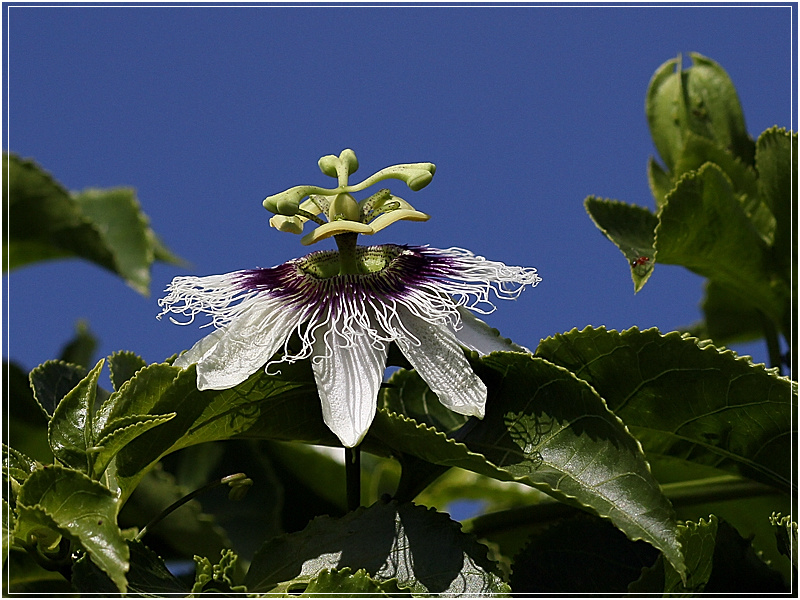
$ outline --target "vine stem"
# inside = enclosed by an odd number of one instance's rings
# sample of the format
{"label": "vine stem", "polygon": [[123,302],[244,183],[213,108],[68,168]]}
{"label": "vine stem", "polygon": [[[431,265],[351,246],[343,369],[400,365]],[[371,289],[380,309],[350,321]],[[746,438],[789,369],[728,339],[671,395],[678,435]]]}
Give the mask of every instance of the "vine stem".
{"label": "vine stem", "polygon": [[348,511],[354,511],[361,505],[361,467],[360,446],[356,446],[352,448],[345,448],[346,485],[347,505]]}

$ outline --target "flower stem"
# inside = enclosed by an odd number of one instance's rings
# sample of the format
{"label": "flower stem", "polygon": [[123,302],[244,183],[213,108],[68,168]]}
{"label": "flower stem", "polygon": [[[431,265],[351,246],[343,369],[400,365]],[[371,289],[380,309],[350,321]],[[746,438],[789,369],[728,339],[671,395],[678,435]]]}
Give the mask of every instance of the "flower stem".
{"label": "flower stem", "polygon": [[360,446],[356,446],[352,448],[345,448],[346,483],[347,505],[348,511],[354,511],[361,505],[361,471]]}

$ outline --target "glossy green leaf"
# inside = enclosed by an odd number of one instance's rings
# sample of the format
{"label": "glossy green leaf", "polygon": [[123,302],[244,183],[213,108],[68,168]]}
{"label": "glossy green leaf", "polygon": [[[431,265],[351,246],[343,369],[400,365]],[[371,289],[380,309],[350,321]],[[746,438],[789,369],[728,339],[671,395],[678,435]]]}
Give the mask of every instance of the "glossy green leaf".
{"label": "glossy green leaf", "polygon": [[42,466],[41,464],[17,450],[2,443],[2,465],[3,473],[20,483],[24,482],[27,477]]}
{"label": "glossy green leaf", "polygon": [[165,364],[153,364],[140,370],[107,400],[98,412],[98,423],[105,424],[124,415],[177,415],[168,422],[147,431],[129,443],[118,453],[114,462],[116,478],[126,498],[147,469],[164,455],[194,444],[240,436],[334,444],[333,435],[323,422],[317,394],[310,368],[306,364],[301,379],[294,375],[288,380],[291,369],[286,369],[287,377],[267,375],[262,370],[232,389],[197,391],[195,367],[184,370]]}
{"label": "glossy green leaf", "polygon": [[78,257],[89,260],[119,275],[136,290],[145,295],[149,294],[150,268],[155,259],[171,262],[179,262],[157,238],[149,226],[147,218],[142,212],[133,190],[129,188],[117,188],[105,190],[90,189],[78,194],[71,194],[35,163],[4,152],[3,156],[4,180],[8,183],[3,192],[4,208],[14,227],[4,233],[4,254],[11,269],[37,261],[57,258]]}
{"label": "glossy green leaf", "polygon": [[130,379],[141,369],[148,365],[145,360],[133,353],[126,351],[120,351],[114,353],[108,358],[110,374],[113,387],[115,391],[120,389],[124,383]]}
{"label": "glossy green leaf", "polygon": [[430,390],[425,382],[412,371],[401,369],[394,373],[384,385],[385,390],[381,398],[381,407],[391,412],[402,414],[416,421],[436,428],[441,431],[448,432],[458,429],[467,422],[468,417],[454,412],[442,405],[435,393]]}
{"label": "glossy green leaf", "polygon": [[[128,586],[127,590],[128,596],[161,597],[187,596],[189,592],[188,588],[172,575],[158,555],[142,543],[132,541],[128,541],[130,556],[130,568],[127,574]],[[112,596],[118,594],[118,589],[105,573],[84,555],[73,564],[71,582],[75,590],[83,595],[95,595]]]}
{"label": "glossy green leaf", "polygon": [[584,202],[586,210],[600,231],[619,248],[625,257],[630,268],[635,292],[640,290],[652,274],[655,265],[654,232],[658,223],[658,218],[645,208],[612,200],[605,200],[590,196]]}
{"label": "glossy green leaf", "polygon": [[565,369],[541,359],[518,353],[494,353],[473,364],[489,389],[486,418],[482,421],[472,420],[460,444],[435,430],[398,414],[379,410],[370,432],[397,452],[410,454],[439,465],[460,467],[502,480],[517,481],[533,486],[563,502],[586,509],[609,519],[633,541],[643,539],[665,553],[676,568],[681,569],[682,559],[675,537],[675,524],[672,509],[649,470],[640,446],[617,417],[608,411],[603,400],[592,388]]}
{"label": "glossy green leaf", "polygon": [[310,582],[324,570],[349,568],[355,571],[363,569],[375,580],[383,582],[396,580],[399,588],[408,588],[415,594],[463,595],[472,597],[493,594],[506,595],[509,589],[495,572],[495,567],[486,557],[486,548],[460,530],[460,526],[445,515],[417,505],[380,502],[368,508],[361,508],[337,520],[326,517],[315,518],[302,532],[290,534],[268,541],[255,555],[244,582],[249,592],[284,593]]}
{"label": "glossy green leaf", "polygon": [[48,361],[33,369],[29,375],[30,384],[36,401],[48,419],[51,419],[56,408],[65,395],[79,384],[86,374],[86,370],[78,366],[59,361]]}
{"label": "glossy green leaf", "polygon": [[125,574],[128,569],[129,550],[116,523],[117,499],[110,490],[75,470],[56,466],[47,466],[31,474],[22,486],[17,501],[17,521],[14,533],[15,537],[28,541],[31,534],[44,527],[49,527],[76,542],[88,553],[92,561],[108,575],[120,592],[124,592],[126,588]]}
{"label": "glossy green leaf", "polygon": [[91,451],[93,455],[93,469],[92,473],[95,478],[99,477],[107,467],[112,458],[134,439],[153,428],[163,424],[175,417],[175,413],[151,416],[145,415],[133,415],[116,419],[107,424],[97,437],[94,447]]}
{"label": "glossy green leaf", "polygon": [[648,167],[647,171],[648,177],[648,182],[656,203],[657,208],[661,206],[667,193],[672,189],[674,183],[671,176],[659,165],[655,159],[651,156],[648,161]]}
{"label": "glossy green leaf", "polygon": [[790,456],[797,438],[793,425],[797,393],[794,383],[761,365],[755,365],[748,359],[674,332],[663,335],[654,329],[640,331],[634,328],[623,332],[588,327],[548,338],[539,345],[536,354],[564,367],[585,381],[604,398],[609,408],[636,434],[651,462],[661,456],[738,473],[786,489],[791,485]]}
{"label": "glossy green leaf", "polygon": [[738,300],[757,307],[776,323],[781,323],[788,300],[788,287],[775,287],[769,275],[770,269],[768,248],[744,211],[728,178],[716,165],[708,163],[699,170],[685,175],[668,196],[658,215],[659,221],[656,231],[656,260],[663,263],[681,265],[720,284],[738,296]]}
{"label": "glossy green leaf", "polygon": [[97,381],[105,360],[101,359],[80,383],[64,396],[56,408],[48,428],[48,437],[54,456],[64,464],[89,474],[93,460],[89,451],[94,445],[95,440],[93,423],[95,402],[97,390]]}

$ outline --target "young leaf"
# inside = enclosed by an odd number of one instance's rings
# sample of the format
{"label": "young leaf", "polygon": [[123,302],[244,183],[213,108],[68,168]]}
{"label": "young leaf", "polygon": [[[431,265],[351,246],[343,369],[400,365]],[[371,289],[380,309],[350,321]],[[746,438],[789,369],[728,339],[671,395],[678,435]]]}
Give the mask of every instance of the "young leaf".
{"label": "young leaf", "polygon": [[793,383],[761,365],[754,365],[750,360],[674,332],[664,335],[653,329],[641,331],[635,328],[622,332],[588,327],[581,331],[575,330],[546,339],[537,347],[536,355],[563,366],[585,381],[604,398],[610,408],[638,437],[651,461],[663,456],[735,472],[786,490],[791,485],[790,456],[797,438],[792,424],[797,392]]}
{"label": "young leaf", "polygon": [[17,521],[14,533],[15,537],[27,541],[31,534],[45,527],[49,527],[79,544],[89,555],[92,561],[109,576],[119,591],[124,593],[127,585],[125,575],[129,566],[129,550],[116,523],[117,499],[111,491],[78,471],[53,465],[37,470],[29,476],[22,486],[17,501]]}
{"label": "young leaf", "polygon": [[584,202],[586,210],[599,230],[622,251],[630,268],[635,293],[642,288],[652,274],[655,263],[654,232],[658,223],[658,218],[645,208],[616,201],[600,199],[590,195]]}
{"label": "young leaf", "polygon": [[[315,597],[323,596],[334,597],[395,597],[404,595],[411,596],[410,592],[401,590],[398,586],[396,580],[379,581],[371,578],[363,568],[355,572],[348,568],[337,570],[325,569],[309,582],[303,591],[303,595]],[[289,589],[290,593],[296,593],[295,589]]]}
{"label": "young leaf", "polygon": [[656,260],[663,263],[681,265],[720,284],[737,295],[739,300],[757,307],[776,323],[782,323],[789,297],[788,287],[776,287],[770,277],[769,250],[743,209],[729,180],[716,164],[708,163],[697,171],[689,173],[679,180],[676,186],[668,196],[658,215],[659,221],[655,234]]}
{"label": "young leaf", "polygon": [[302,531],[270,540],[256,553],[244,582],[249,593],[282,593],[304,587],[326,570],[349,568],[355,571],[362,569],[379,583],[394,580],[399,588],[407,588],[416,595],[464,595],[473,597],[490,594],[507,594],[509,589],[495,572],[495,567],[486,557],[486,548],[461,531],[458,523],[435,511],[411,504],[384,503],[380,502],[368,508],[361,508],[338,520],[322,517],[315,519]]}
{"label": "young leaf", "polygon": [[54,456],[64,464],[87,473],[91,472],[92,457],[87,453],[94,445],[95,436],[93,422],[95,401],[97,392],[97,381],[105,360],[101,359],[82,381],[65,395],[56,408],[48,428],[48,437]]}
{"label": "young leaf", "polygon": [[65,363],[61,361],[48,361],[33,369],[29,375],[30,384],[36,401],[44,413],[48,420],[50,420],[56,408],[64,396],[79,384],[86,374],[85,369],[75,365]]}
{"label": "young leaf", "polygon": [[798,523],[792,520],[790,515],[783,516],[779,513],[773,513],[770,517],[770,522],[775,529],[776,539],[779,551],[790,560],[795,572],[798,568]]}
{"label": "young leaf", "polygon": [[132,378],[140,369],[144,368],[148,364],[140,357],[132,352],[120,351],[112,354],[108,359],[111,379],[113,387],[115,391],[119,390],[125,382]]}
{"label": "young leaf", "polygon": [[236,593],[242,593],[246,591],[245,586],[236,586],[232,581],[238,556],[230,549],[222,550],[220,562],[216,565],[212,565],[206,557],[195,556],[196,570],[195,582],[191,591],[193,595],[215,594],[224,595],[232,595]]}
{"label": "young leaf", "polygon": [[649,470],[640,446],[617,417],[608,411],[603,400],[591,387],[568,371],[539,358],[513,353],[493,353],[472,364],[490,389],[484,421],[472,420],[471,430],[462,437],[463,444],[447,438],[444,434],[400,415],[380,410],[369,432],[395,451],[410,454],[440,465],[460,467],[502,480],[518,481],[534,487],[565,503],[589,510],[610,520],[632,540],[643,539],[665,553],[678,570],[682,568],[680,549],[675,538],[675,524],[672,509]]}
{"label": "young leaf", "polygon": [[116,419],[106,425],[103,430],[99,433],[94,447],[91,451],[93,455],[93,465],[92,476],[97,479],[104,472],[112,458],[123,448],[134,439],[149,430],[165,423],[175,417],[175,413],[153,416],[145,415],[133,415]]}

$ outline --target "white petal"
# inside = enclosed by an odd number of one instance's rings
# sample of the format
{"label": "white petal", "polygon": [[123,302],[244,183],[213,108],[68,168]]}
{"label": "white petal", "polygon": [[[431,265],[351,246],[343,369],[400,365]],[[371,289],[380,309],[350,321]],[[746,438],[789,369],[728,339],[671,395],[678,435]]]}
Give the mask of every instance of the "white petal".
{"label": "white petal", "polygon": [[332,327],[322,326],[315,331],[314,352],[312,360],[312,366],[321,400],[324,421],[337,436],[345,447],[354,447],[360,443],[372,423],[376,411],[377,397],[385,368],[388,348],[384,342],[376,348],[374,339],[356,323],[352,322],[354,338],[351,345],[346,345],[346,340]]}
{"label": "white petal", "polygon": [[246,309],[227,326],[198,341],[191,349],[177,359],[174,364],[183,368],[197,362],[197,384],[199,390],[212,389],[220,390],[232,387],[242,382],[266,363],[288,336],[297,322],[297,313],[271,300],[255,298]]}
{"label": "white petal", "polygon": [[463,306],[459,306],[458,311],[461,318],[461,327],[455,331],[456,338],[462,345],[483,355],[496,351],[522,352],[531,353],[528,349],[502,337],[497,329],[492,328],[482,320],[474,316],[472,312]]}
{"label": "white petal", "polygon": [[433,324],[413,315],[405,307],[397,307],[403,326],[420,342],[416,345],[411,338],[398,338],[396,342],[405,356],[436,395],[442,404],[457,413],[482,418],[484,415],[487,390],[482,381],[474,374],[459,345],[452,331],[447,327]]}

